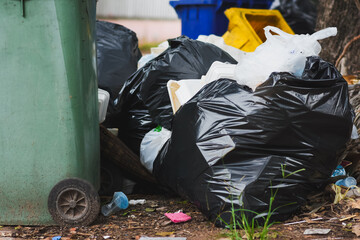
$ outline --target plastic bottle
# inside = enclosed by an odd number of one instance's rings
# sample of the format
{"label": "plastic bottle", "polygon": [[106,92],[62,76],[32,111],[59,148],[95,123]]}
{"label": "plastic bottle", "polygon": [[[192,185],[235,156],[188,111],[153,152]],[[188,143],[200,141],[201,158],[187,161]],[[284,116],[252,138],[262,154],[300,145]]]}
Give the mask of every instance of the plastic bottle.
{"label": "plastic bottle", "polygon": [[355,185],[356,187],[357,183],[357,182],[355,178],[350,176],[351,177],[346,177],[348,178],[338,180],[335,184],[339,186],[349,187],[354,188]]}
{"label": "plastic bottle", "polygon": [[103,206],[102,205],[101,211],[104,216],[109,216],[114,213],[122,209],[126,209],[127,208],[129,204],[127,196],[122,192],[115,192],[113,198],[111,202]]}

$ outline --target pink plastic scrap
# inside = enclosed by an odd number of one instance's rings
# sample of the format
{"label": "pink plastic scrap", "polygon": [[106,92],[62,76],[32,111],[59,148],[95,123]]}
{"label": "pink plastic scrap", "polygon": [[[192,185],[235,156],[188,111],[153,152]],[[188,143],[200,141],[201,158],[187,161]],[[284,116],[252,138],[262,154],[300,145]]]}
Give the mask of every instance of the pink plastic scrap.
{"label": "pink plastic scrap", "polygon": [[181,212],[178,212],[174,213],[165,213],[165,216],[169,218],[172,222],[176,223],[185,222],[191,220],[191,217]]}

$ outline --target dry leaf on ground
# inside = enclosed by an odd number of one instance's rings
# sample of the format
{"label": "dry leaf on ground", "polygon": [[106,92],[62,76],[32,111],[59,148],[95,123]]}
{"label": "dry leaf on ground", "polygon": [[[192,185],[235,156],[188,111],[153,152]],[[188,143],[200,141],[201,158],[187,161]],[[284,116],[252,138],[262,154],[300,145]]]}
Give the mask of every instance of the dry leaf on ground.
{"label": "dry leaf on ground", "polygon": [[356,234],[357,238],[358,237],[360,236],[360,224],[356,224],[352,226],[352,232]]}

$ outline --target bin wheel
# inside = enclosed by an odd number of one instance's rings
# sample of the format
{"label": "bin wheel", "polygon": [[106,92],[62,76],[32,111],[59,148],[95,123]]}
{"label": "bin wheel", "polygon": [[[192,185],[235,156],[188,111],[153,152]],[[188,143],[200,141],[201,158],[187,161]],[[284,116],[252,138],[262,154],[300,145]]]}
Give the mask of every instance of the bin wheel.
{"label": "bin wheel", "polygon": [[52,189],[49,195],[48,200],[48,210],[54,221],[60,225],[65,226],[85,226],[91,224],[95,220],[98,215],[100,211],[100,201],[99,196],[93,186],[88,182],[82,179],[74,178],[70,178],[61,181],[56,184]]}

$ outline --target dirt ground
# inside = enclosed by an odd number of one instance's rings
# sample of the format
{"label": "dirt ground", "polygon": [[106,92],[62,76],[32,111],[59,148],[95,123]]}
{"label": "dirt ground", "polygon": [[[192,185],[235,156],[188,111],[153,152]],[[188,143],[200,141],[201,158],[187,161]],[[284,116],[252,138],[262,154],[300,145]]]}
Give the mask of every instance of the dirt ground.
{"label": "dirt ground", "polygon": [[[145,205],[133,205],[109,217],[99,216],[97,220],[89,227],[72,228],[55,226],[40,227],[26,226],[2,226],[0,229],[0,239],[8,240],[13,239],[51,239],[57,236],[61,236],[63,240],[74,239],[139,239],[144,236],[151,237],[181,237],[190,240],[205,240],[212,239],[225,240],[230,240],[229,231],[224,229],[218,228],[208,221],[202,213],[192,204],[180,198],[163,194],[161,195],[128,195],[129,199],[146,199]],[[360,234],[360,197],[344,200],[337,204],[330,203],[325,201],[314,201],[313,205],[304,207],[302,213],[283,223],[274,224],[271,228],[269,235],[269,239],[359,239],[355,233]],[[171,222],[168,218],[163,215],[167,212],[175,212],[181,210],[192,218],[190,221],[176,224]],[[329,233],[322,235],[304,235],[305,229],[330,229]]]}

